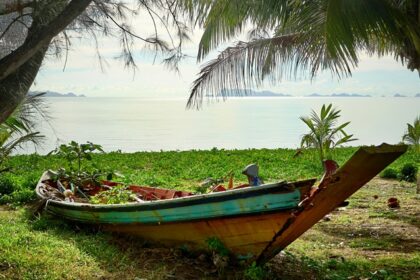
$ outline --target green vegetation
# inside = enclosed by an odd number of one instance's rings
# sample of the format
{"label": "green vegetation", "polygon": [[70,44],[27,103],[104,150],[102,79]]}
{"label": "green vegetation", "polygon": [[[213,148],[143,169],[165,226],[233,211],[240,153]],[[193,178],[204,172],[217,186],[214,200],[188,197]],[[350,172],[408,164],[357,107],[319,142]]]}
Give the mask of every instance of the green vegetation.
{"label": "green vegetation", "polygon": [[[140,152],[128,154],[115,152],[105,154],[97,153],[92,154],[92,161],[103,170],[117,170],[126,177],[122,180],[126,183],[192,191],[196,191],[200,182],[210,177],[215,178],[223,178],[233,170],[234,184],[246,183],[246,177],[241,174],[242,168],[253,161],[260,166],[260,176],[266,182],[281,180],[295,180],[315,177],[320,178],[323,171],[319,164],[317,150],[309,149],[301,156],[294,159],[295,149],[275,149],[221,150],[215,149],[207,151]],[[34,198],[34,188],[42,173],[47,169],[57,170],[65,164],[62,158],[56,155],[44,156],[34,155],[20,155],[12,157],[8,164],[14,171],[13,173],[3,174],[2,178],[9,179],[14,191],[6,196],[0,196],[0,202],[7,203],[20,203],[28,201]],[[333,157],[341,166],[354,153],[357,148],[351,147],[339,147],[332,151]],[[407,163],[419,164],[417,155],[411,149],[389,167],[399,170]]]}
{"label": "green vegetation", "polygon": [[398,177],[398,171],[393,168],[386,168],[380,173],[380,177],[386,179],[397,179]]}
{"label": "green vegetation", "polygon": [[10,170],[10,166],[7,166],[7,161],[11,153],[24,144],[30,142],[37,145],[43,137],[39,133],[34,131],[36,124],[33,120],[33,115],[37,112],[41,114],[43,113],[39,111],[40,104],[42,104],[41,99],[41,95],[26,96],[19,105],[13,112],[4,122],[0,123],[0,173],[6,172]]}
{"label": "green vegetation", "polygon": [[418,166],[412,163],[406,163],[402,168],[400,174],[401,172],[401,179],[408,182],[415,182],[417,178]]}
{"label": "green vegetation", "polygon": [[[96,229],[57,220],[45,214],[33,220],[28,219],[22,208],[15,206],[34,199],[34,186],[44,170],[63,167],[63,158],[57,155],[41,156],[35,154],[14,156],[8,162],[15,172],[4,174],[0,180],[0,202],[9,204],[15,208],[0,208],[0,278],[11,279],[109,279],[144,278],[148,279],[183,278],[218,279],[221,275],[233,279],[301,279],[306,275],[313,275],[314,279],[411,279],[419,277],[420,265],[420,226],[419,221],[420,203],[415,198],[413,184],[403,182],[375,180],[354,195],[347,210],[334,213],[330,222],[320,222],[265,266],[245,265],[224,268],[225,258],[216,256],[200,258],[190,252],[175,248],[154,248],[140,240],[108,234]],[[291,180],[322,176],[322,169],[318,163],[316,149],[309,149],[300,157],[294,158],[295,151],[291,149],[262,150],[222,150],[214,149],[209,151],[161,152],[141,152],[130,154],[115,152],[106,154],[92,153],[92,161],[105,169],[117,169],[126,176],[124,181],[142,185],[151,185],[195,191],[200,182],[208,177],[222,178],[233,169],[236,183],[246,182],[246,178],[240,174],[242,167],[251,162],[257,162],[261,168],[261,175],[265,181]],[[414,150],[410,150],[389,167],[399,171],[408,163],[420,164]],[[332,151],[334,157],[341,166],[357,148],[351,147],[341,147]],[[399,210],[388,210],[387,201],[390,196],[399,198],[401,206]],[[224,247],[215,240],[209,240],[209,244],[218,253]]]}
{"label": "green vegetation", "polygon": [[[236,266],[223,270],[227,279],[301,279],[309,276],[314,279],[418,279],[420,275],[420,202],[415,197],[415,189],[412,183],[378,179],[374,179],[349,199],[350,205],[344,210],[333,212],[329,221],[321,221],[291,245],[282,253],[262,267],[252,265]],[[15,210],[0,208],[0,279],[136,279],[164,279],[169,278],[186,279],[221,279],[209,257],[201,258],[176,248],[155,248],[140,240],[108,234],[96,229],[57,220],[47,215],[32,220],[28,219],[23,209]],[[398,197],[402,208],[394,210],[388,208],[386,200],[390,197]],[[396,162],[393,168],[399,169],[412,156],[408,154]],[[290,157],[287,161],[292,163],[293,151],[288,151]],[[344,151],[348,148],[339,148],[338,152]],[[19,160],[30,156],[19,156]],[[228,151],[217,151],[222,154]]]}
{"label": "green vegetation", "polygon": [[62,144],[55,150],[48,154],[51,155],[55,155],[66,160],[65,164],[58,168],[57,179],[66,181],[75,186],[83,189],[84,185],[89,184],[98,185],[100,180],[106,178],[110,180],[112,179],[114,173],[113,171],[103,172],[97,168],[97,165],[92,160],[94,153],[104,153],[102,146],[88,142],[85,144],[80,144],[72,140],[69,144]]}
{"label": "green vegetation", "polygon": [[380,173],[380,177],[386,179],[397,179],[409,182],[415,182],[417,178],[418,169],[419,163],[418,159],[416,163],[412,162],[408,162],[403,165],[398,171],[394,168],[387,168],[383,171]]}
{"label": "green vegetation", "polygon": [[405,134],[404,134],[402,138],[405,143],[412,145],[415,150],[420,153],[420,116],[418,116],[414,121],[414,123],[412,124],[407,123],[407,130]]}
{"label": "green vegetation", "polygon": [[120,185],[122,186],[116,186],[109,190],[105,191],[99,193],[94,196],[90,197],[90,202],[94,204],[124,204],[130,202],[134,202],[136,201],[136,197],[134,193],[130,190],[126,187],[128,186]]}
{"label": "green vegetation", "polygon": [[207,240],[207,245],[210,251],[214,252],[222,256],[229,256],[230,252],[229,251],[221,241],[221,240],[216,237],[212,237]]}
{"label": "green vegetation", "polygon": [[82,163],[92,160],[92,154],[95,152],[104,152],[101,146],[93,143],[89,142],[85,144],[80,144],[72,140],[69,144],[64,144],[60,145],[57,149],[50,153],[63,158],[67,160],[68,165],[72,171],[77,171],[78,175],[79,174],[84,171],[84,167]]}
{"label": "green vegetation", "polygon": [[339,125],[337,125],[337,121],[340,116],[340,110],[333,108],[331,103],[326,107],[324,103],[322,107],[319,115],[313,110],[310,117],[300,117],[301,120],[307,125],[310,130],[310,132],[302,136],[301,143],[301,149],[315,148],[318,152],[322,167],[325,159],[332,159],[332,150],[337,147],[343,144],[356,140],[352,135],[348,135],[344,130],[345,127],[351,123],[349,122]]}
{"label": "green vegetation", "polygon": [[253,280],[259,280],[268,278],[268,274],[264,267],[265,266],[260,266],[255,263],[257,262],[253,262],[244,272],[244,275],[246,279]]}
{"label": "green vegetation", "polygon": [[236,89],[257,87],[262,85],[265,79],[277,83],[284,79],[303,76],[313,77],[323,71],[328,70],[338,78],[346,77],[358,66],[360,54],[364,52],[381,56],[391,54],[412,70],[420,71],[420,39],[418,9],[418,1],[396,1],[392,0],[372,1],[334,1],[330,0],[292,1],[264,0],[257,1],[207,0],[195,1],[183,0],[184,5],[195,17],[196,22],[204,28],[199,45],[198,58],[203,60],[210,52],[225,46],[226,43],[239,37],[244,30],[251,29],[248,40],[239,42],[226,48],[214,59],[204,64],[192,87],[188,106],[201,106],[203,99],[207,97],[230,97],[224,89]]}

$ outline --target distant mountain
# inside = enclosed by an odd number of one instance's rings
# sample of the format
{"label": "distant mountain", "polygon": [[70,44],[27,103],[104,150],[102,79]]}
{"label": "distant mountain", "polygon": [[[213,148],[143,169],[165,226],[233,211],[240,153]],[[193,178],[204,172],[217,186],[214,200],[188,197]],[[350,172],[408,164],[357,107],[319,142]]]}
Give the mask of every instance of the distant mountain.
{"label": "distant mountain", "polygon": [[312,93],[314,94],[307,95],[306,97],[371,97],[370,95],[366,95],[353,93],[335,93],[328,95],[324,95],[316,93]]}
{"label": "distant mountain", "polygon": [[408,97],[405,95],[401,95],[403,94],[396,93],[396,95],[395,93],[393,97]]}
{"label": "distant mountain", "polygon": [[420,93],[419,93],[414,96],[415,97],[420,97]]}
{"label": "distant mountain", "polygon": [[221,92],[222,95],[227,96],[235,96],[254,97],[285,97],[292,96],[288,94],[278,93],[277,93],[270,91],[264,90],[266,91],[256,91],[249,89],[223,89]]}
{"label": "distant mountain", "polygon": [[[49,97],[87,97],[83,94],[77,95],[71,92],[65,94],[51,91],[46,91],[44,95],[42,96]],[[38,91],[34,92],[29,92],[29,95],[32,95],[42,93],[42,91]]]}

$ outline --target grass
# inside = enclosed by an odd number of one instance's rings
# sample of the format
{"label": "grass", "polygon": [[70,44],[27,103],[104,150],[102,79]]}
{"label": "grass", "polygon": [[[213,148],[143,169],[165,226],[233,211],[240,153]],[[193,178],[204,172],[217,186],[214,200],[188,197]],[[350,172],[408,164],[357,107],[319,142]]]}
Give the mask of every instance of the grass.
{"label": "grass", "polygon": [[[321,221],[261,269],[255,266],[245,267],[240,266],[228,268],[220,276],[208,256],[193,256],[183,250],[167,248],[154,248],[139,240],[114,235],[57,220],[45,215],[35,219],[28,219],[24,207],[10,208],[0,208],[0,279],[136,279],[216,279],[221,276],[232,279],[346,279],[420,279],[420,201],[415,198],[415,184],[376,178],[350,198],[350,205],[344,210],[333,212],[329,221]],[[227,151],[214,149],[210,151],[141,153],[128,154],[114,153],[94,156],[98,166],[117,169],[125,175],[127,179],[135,183],[194,190],[200,181],[208,177],[218,178],[226,175],[230,170],[234,170],[236,182],[243,181],[240,171],[242,167],[251,162],[259,163],[262,177],[267,181],[285,179],[291,180],[319,176],[321,171],[313,154],[308,153],[299,158],[293,159],[294,150],[265,150]],[[32,189],[43,170],[60,167],[63,161],[56,157],[45,157],[36,155],[15,156],[9,161],[15,172],[7,176],[13,183],[14,191],[8,196],[13,200],[20,193],[32,193]],[[391,167],[398,170],[408,162],[419,163],[414,153],[408,153],[395,162]],[[355,148],[343,148],[336,151],[336,159],[341,164],[354,152]],[[393,211],[386,206],[388,197],[397,197],[402,207]]]}

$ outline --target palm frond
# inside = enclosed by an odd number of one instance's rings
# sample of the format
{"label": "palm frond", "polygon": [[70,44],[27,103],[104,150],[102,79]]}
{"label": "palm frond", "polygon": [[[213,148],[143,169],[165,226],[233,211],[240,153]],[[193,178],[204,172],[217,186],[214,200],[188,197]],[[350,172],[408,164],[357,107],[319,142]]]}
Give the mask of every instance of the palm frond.
{"label": "palm frond", "polygon": [[9,156],[12,152],[21,147],[22,147],[22,145],[26,143],[31,142],[36,145],[40,144],[40,141],[45,137],[38,132],[32,132],[25,135],[19,137],[15,139],[9,141],[5,144],[0,147],[0,162],[5,158]]}
{"label": "palm frond", "polygon": [[186,9],[197,24],[205,28],[199,45],[198,60],[202,59],[213,49],[222,43],[234,37],[240,33],[246,25],[252,24],[260,30],[272,30],[282,21],[287,18],[291,10],[288,6],[288,1],[284,0],[280,1],[266,0],[225,0],[209,1],[181,0],[180,3]]}
{"label": "palm frond", "polygon": [[326,105],[324,104],[321,108],[319,115],[316,111],[312,110],[310,118],[301,116],[300,118],[308,127],[310,131],[302,136],[301,141],[301,149],[308,148],[314,148],[318,150],[319,155],[321,162],[326,159],[331,159],[331,152],[333,148],[358,139],[348,134],[343,130],[349,125],[350,122],[346,122],[337,126],[336,123],[340,115],[340,111],[333,107],[332,104]]}
{"label": "palm frond", "polygon": [[270,73],[269,77],[272,82],[281,80],[285,77],[291,77],[297,75],[298,70],[304,72],[309,68],[311,73],[317,73],[319,68],[329,68],[333,67],[338,72],[348,74],[350,73],[342,61],[332,60],[325,51],[325,44],[316,37],[311,37],[306,34],[297,33],[284,35],[277,37],[261,39],[248,42],[238,42],[235,46],[227,48],[219,54],[217,58],[204,65],[199,74],[199,77],[194,81],[190,96],[187,105],[188,108],[195,107],[200,108],[203,97],[216,98],[221,97],[225,100],[226,96],[222,93],[224,89],[235,88],[248,88],[260,85],[265,78],[267,78],[267,73]]}
{"label": "palm frond", "polygon": [[219,90],[226,88],[247,88],[251,85],[258,87],[266,77],[270,77],[272,82],[280,82],[283,77],[297,77],[299,73],[304,73],[314,78],[321,70],[329,70],[338,78],[351,75],[351,70],[359,64],[358,54],[361,50],[380,56],[392,54],[410,69],[420,71],[420,18],[418,14],[420,4],[416,1],[372,0],[329,0],[295,1],[262,0],[258,1],[246,0],[183,0],[189,3],[198,3],[199,24],[205,28],[200,44],[198,56],[199,60],[222,43],[235,37],[246,26],[250,25],[258,30],[270,30],[274,35],[270,38],[260,38],[246,43],[240,42],[224,51],[215,59],[204,65],[193,85],[187,107],[200,107],[202,97],[225,97]]}
{"label": "palm frond", "polygon": [[45,120],[49,119],[47,108],[42,97],[46,93],[39,93],[32,95],[27,95],[19,106],[15,110],[11,115],[4,123],[0,124],[0,129],[4,129],[9,130],[14,133],[20,133],[18,134],[28,133],[32,131],[36,125],[40,117]]}
{"label": "palm frond", "polygon": [[402,140],[407,143],[415,146],[419,146],[420,144],[420,116],[417,116],[413,123],[414,124],[407,123],[407,130],[405,134],[403,135]]}

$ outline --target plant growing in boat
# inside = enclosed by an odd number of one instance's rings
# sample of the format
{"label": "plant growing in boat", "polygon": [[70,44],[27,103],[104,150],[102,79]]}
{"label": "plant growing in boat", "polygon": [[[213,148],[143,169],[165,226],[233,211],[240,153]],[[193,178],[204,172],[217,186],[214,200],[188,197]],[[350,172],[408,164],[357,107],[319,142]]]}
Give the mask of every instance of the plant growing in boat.
{"label": "plant growing in boat", "polygon": [[[71,190],[73,194],[80,193],[83,198],[89,198],[82,190],[91,190],[92,188],[100,186],[100,182],[103,177],[110,181],[115,176],[120,177],[123,176],[112,170],[108,171],[104,171],[96,168],[92,169],[95,166],[92,162],[93,154],[97,152],[103,153],[104,151],[100,145],[89,142],[85,144],[80,144],[72,140],[69,144],[62,144],[55,150],[49,153],[57,155],[66,159],[68,163],[69,171],[64,168],[59,169],[54,178],[57,182],[62,192],[67,189]],[[92,164],[87,165],[87,161]]]}
{"label": "plant growing in boat", "polygon": [[108,190],[99,193],[94,196],[90,197],[90,202],[94,204],[123,204],[131,202],[135,202],[139,200],[138,199],[135,194],[135,193],[130,190],[129,190],[127,186],[122,185],[120,186],[115,186]]}
{"label": "plant growing in boat", "polygon": [[65,158],[69,164],[70,170],[78,172],[76,173],[81,173],[84,167],[85,166],[81,165],[87,161],[92,161],[92,156],[94,152],[98,152],[105,153],[100,145],[89,142],[85,144],[80,144],[72,140],[69,144],[62,144],[56,149],[49,153],[54,154],[59,156]]}
{"label": "plant growing in boat", "polygon": [[325,159],[332,159],[332,150],[336,147],[349,142],[357,140],[352,134],[347,134],[344,130],[350,123],[349,121],[339,125],[336,123],[340,117],[341,110],[334,109],[330,103],[327,107],[324,103],[322,107],[319,116],[313,109],[310,117],[301,116],[300,118],[308,127],[310,131],[302,136],[301,143],[301,149],[314,148],[317,150],[322,166]]}

